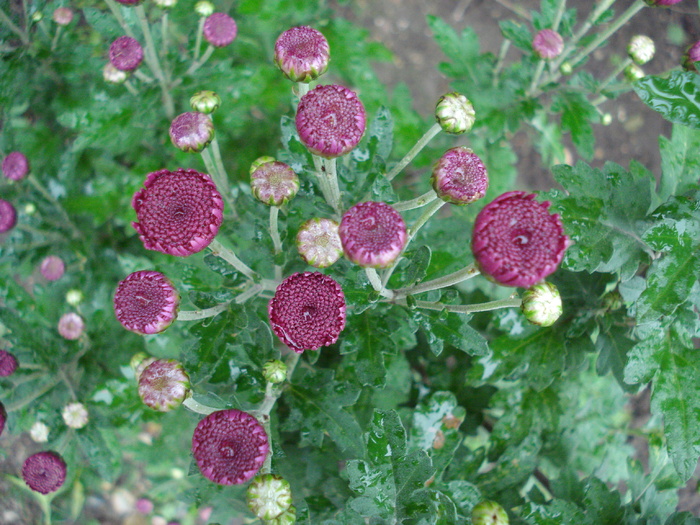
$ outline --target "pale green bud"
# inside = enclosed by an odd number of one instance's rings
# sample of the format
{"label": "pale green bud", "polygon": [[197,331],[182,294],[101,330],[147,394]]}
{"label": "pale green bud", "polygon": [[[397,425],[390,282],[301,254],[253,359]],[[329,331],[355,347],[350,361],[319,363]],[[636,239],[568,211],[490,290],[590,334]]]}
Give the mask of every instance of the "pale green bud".
{"label": "pale green bud", "polygon": [[635,64],[630,64],[625,68],[624,73],[625,78],[630,82],[634,82],[643,78],[644,78],[645,74],[641,67]]}
{"label": "pale green bud", "polygon": [[287,374],[287,368],[286,364],[279,360],[269,360],[263,367],[263,375],[265,380],[273,384],[278,384],[286,380]]}
{"label": "pale green bud", "polygon": [[509,525],[509,519],[507,514],[503,507],[494,501],[483,500],[472,509],[471,519],[473,525]]}
{"label": "pale green bud", "polygon": [[106,82],[114,84],[121,84],[125,82],[128,78],[128,74],[124,71],[118,69],[109,62],[103,67],[103,77]]}
{"label": "pale green bud", "polygon": [[562,75],[571,75],[573,71],[573,68],[570,62],[565,61],[560,65],[559,70]]}
{"label": "pale green bud", "polygon": [[521,308],[528,321],[533,324],[545,327],[551,326],[561,315],[563,311],[561,297],[557,288],[552,284],[548,282],[543,282],[532,286],[523,293]]}
{"label": "pale green bud", "polygon": [[291,490],[289,483],[281,477],[273,474],[265,474],[256,476],[253,480],[246,493],[247,504],[250,510],[259,518],[267,522],[279,517],[289,509],[292,503]]}
{"label": "pale green bud", "polygon": [[84,299],[83,293],[79,290],[75,289],[70,289],[66,294],[65,299],[68,304],[75,307],[82,303]]}
{"label": "pale green bud", "polygon": [[627,50],[629,57],[638,65],[644,65],[652,59],[655,53],[655,45],[652,39],[644,35],[634,35],[628,45]]}
{"label": "pale green bud", "polygon": [[211,15],[214,11],[214,5],[210,2],[206,0],[199,0],[195,5],[195,12],[202,17],[207,17]]}
{"label": "pale green bud", "polygon": [[452,134],[461,134],[470,130],[475,122],[475,111],[472,104],[464,95],[455,92],[442,95],[436,104],[435,117],[444,132]]}
{"label": "pale green bud", "polygon": [[601,121],[602,125],[607,126],[611,124],[613,116],[609,113],[604,113],[606,114],[601,115]]}
{"label": "pale green bud", "polygon": [[190,98],[190,104],[193,110],[201,113],[210,114],[217,110],[220,107],[221,101],[220,97],[213,91],[207,90],[198,92]]}

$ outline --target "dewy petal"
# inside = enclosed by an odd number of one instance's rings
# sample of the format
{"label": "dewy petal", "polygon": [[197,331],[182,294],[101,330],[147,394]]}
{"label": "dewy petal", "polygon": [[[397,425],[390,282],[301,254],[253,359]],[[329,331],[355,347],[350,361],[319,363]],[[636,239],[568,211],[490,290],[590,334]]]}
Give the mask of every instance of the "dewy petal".
{"label": "dewy petal", "polygon": [[177,317],[179,305],[179,294],[168,278],[160,272],[148,271],[138,271],[131,274],[118,284],[114,297],[114,308],[116,317],[126,329],[142,335],[160,333],[170,326]]}
{"label": "dewy petal", "polygon": [[432,186],[439,197],[447,202],[459,205],[469,204],[485,196],[489,181],[486,169],[482,161],[471,149],[464,147],[455,147],[444,153],[433,168],[431,179]]}

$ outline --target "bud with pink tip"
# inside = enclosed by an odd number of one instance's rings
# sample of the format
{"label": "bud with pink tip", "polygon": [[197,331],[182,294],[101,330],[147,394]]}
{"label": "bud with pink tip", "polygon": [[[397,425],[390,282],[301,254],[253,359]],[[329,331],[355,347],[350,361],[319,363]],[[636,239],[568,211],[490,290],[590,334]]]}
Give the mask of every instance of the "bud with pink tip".
{"label": "bud with pink tip", "polygon": [[144,56],[143,49],[139,42],[134,38],[127,36],[121,36],[112,42],[109,51],[109,59],[111,64],[118,70],[127,72],[132,71],[138,68],[142,61]]}
{"label": "bud with pink tip", "polygon": [[452,204],[463,205],[469,204],[484,197],[489,183],[486,169],[482,161],[471,149],[464,147],[456,147],[445,152],[432,169],[431,182],[434,190],[441,199]]}
{"label": "bud with pink tip", "polygon": [[290,483],[280,476],[271,474],[263,474],[255,477],[246,492],[246,499],[248,507],[258,518],[267,522],[276,518],[289,509],[292,504],[292,497]]}
{"label": "bud with pink tip", "polygon": [[207,17],[203,27],[203,34],[205,39],[214,47],[223,47],[227,46],[233,42],[237,35],[237,27],[236,23],[232,17],[225,13],[214,13]]}
{"label": "bud with pink tip", "polygon": [[7,377],[11,375],[15,372],[18,367],[18,363],[17,359],[15,355],[5,350],[0,350],[0,377]]}
{"label": "bud with pink tip", "polygon": [[684,54],[683,58],[682,65],[685,70],[692,71],[698,71],[696,63],[700,61],[700,41],[697,41],[688,47]]}
{"label": "bud with pink tip", "polygon": [[215,411],[200,421],[194,431],[192,439],[192,454],[203,476],[216,483],[223,485],[243,484],[255,475],[264,462],[269,451],[268,438],[262,425],[250,414],[234,409]]}
{"label": "bud with pink tip", "polygon": [[317,268],[325,268],[330,266],[338,260],[344,252],[339,233],[339,224],[331,219],[321,218],[314,218],[308,220],[301,225],[296,236],[296,244],[298,252],[307,264]]}
{"label": "bud with pink tip", "polygon": [[62,416],[64,421],[67,426],[74,429],[78,429],[82,428],[87,424],[89,417],[87,409],[82,403],[74,402],[75,403],[70,403],[65,406],[62,411]]}
{"label": "bud with pink tip", "polygon": [[65,481],[67,468],[64,460],[58,453],[51,451],[44,451],[29,456],[24,462],[21,473],[24,480],[31,489],[42,494],[48,494],[57,490],[62,486]]}
{"label": "bud with pink tip", "polygon": [[157,411],[166,412],[180,406],[190,392],[190,379],[181,363],[176,360],[168,359],[158,359],[149,364],[138,377],[138,392],[144,404]]}
{"label": "bud with pink tip", "polygon": [[170,126],[169,133],[172,144],[182,151],[198,153],[208,146],[214,137],[214,127],[212,119],[203,113],[195,112],[186,112],[175,117]]}
{"label": "bud with pink tip", "polygon": [[297,175],[290,166],[283,162],[277,161],[263,163],[251,173],[251,181],[250,179],[251,190],[256,199],[269,206],[281,206],[285,204],[297,194],[300,186],[299,179]]}
{"label": "bud with pink tip", "polygon": [[9,202],[0,198],[0,233],[4,233],[12,229],[16,225],[17,219],[17,215],[15,207]]}
{"label": "bud with pink tip", "polygon": [[135,508],[140,514],[147,515],[154,511],[154,505],[152,501],[146,498],[141,498],[136,501]]}
{"label": "bud with pink tip", "polygon": [[328,346],[336,342],[340,333],[345,328],[346,314],[346,303],[342,288],[334,279],[318,272],[294,273],[282,281],[268,305],[268,313],[272,329],[281,341],[297,353],[301,353],[305,350],[317,350],[324,346]]}
{"label": "bud with pink tip", "polygon": [[129,275],[118,284],[113,300],[115,314],[120,323],[128,330],[143,335],[159,333],[165,330],[176,320],[179,307],[180,297],[172,282],[162,273],[153,271],[137,271]]}
{"label": "bud with pink tip", "polygon": [[55,23],[61,26],[66,26],[70,24],[73,19],[73,11],[66,7],[59,7],[54,10],[53,15],[53,19]]}
{"label": "bud with pink tip", "polygon": [[463,95],[459,93],[453,92],[441,96],[436,105],[435,114],[436,120],[444,132],[451,134],[461,134],[469,131],[472,127],[475,121],[475,111],[471,102]]}
{"label": "bud with pink tip", "polygon": [[65,269],[65,265],[62,259],[57,256],[52,255],[45,258],[40,265],[40,271],[43,277],[49,281],[55,281],[59,279],[63,276]]}
{"label": "bud with pink tip", "polygon": [[4,158],[2,162],[2,171],[4,176],[10,180],[19,181],[28,175],[29,171],[29,163],[27,157],[22,153],[18,151],[13,151]]}
{"label": "bud with pink tip", "polygon": [[328,67],[330,59],[330,50],[326,38],[316,29],[306,26],[297,26],[283,32],[278,38],[275,44],[274,63],[291,81],[308,83],[325,73]]}
{"label": "bud with pink tip", "polygon": [[43,443],[48,441],[49,429],[47,425],[40,421],[36,421],[32,426],[30,430],[30,436],[33,441],[37,443]]}
{"label": "bud with pink tip", "polygon": [[77,313],[66,313],[60,319],[58,325],[58,330],[61,336],[68,340],[78,340],[84,331],[84,321]]}
{"label": "bud with pink tip", "polygon": [[295,123],[301,141],[313,154],[327,158],[334,158],[344,155],[356,147],[365,132],[366,124],[366,115],[364,106],[356,94],[352,91],[342,86],[336,85],[320,85],[301,97],[297,110]]}
{"label": "bud with pink tip", "polygon": [[563,39],[559,33],[551,29],[543,29],[536,34],[532,43],[534,52],[542,59],[549,60],[556,58],[562,53],[564,45]]}

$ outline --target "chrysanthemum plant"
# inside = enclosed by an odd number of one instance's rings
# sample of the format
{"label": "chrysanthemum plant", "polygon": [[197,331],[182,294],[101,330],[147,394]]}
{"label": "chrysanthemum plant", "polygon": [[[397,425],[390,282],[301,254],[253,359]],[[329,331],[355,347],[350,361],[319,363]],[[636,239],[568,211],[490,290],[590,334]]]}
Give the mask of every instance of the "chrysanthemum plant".
{"label": "chrysanthemum plant", "polygon": [[[22,2],[0,7],[0,105],[2,174],[0,201],[0,425],[0,505],[33,522],[99,523],[100,516],[139,515],[186,524],[240,522],[332,524],[374,523],[699,524],[678,492],[692,486],[700,452],[700,319],[700,77],[697,73],[698,45],[663,51],[678,56],[682,68],[649,77],[641,70],[661,44],[639,34],[622,51],[607,45],[611,36],[641,16],[664,22],[680,0],[598,0],[579,13],[562,0],[518,2],[519,19],[500,22],[503,43],[498,54],[480,53],[478,33],[430,15],[426,22],[447,59],[437,67],[451,82],[450,90],[425,111],[415,112],[405,86],[388,93],[368,64],[392,56],[321,2],[292,3],[245,0],[237,4],[156,0],[87,0],[60,5]],[[609,123],[617,97],[638,98],[674,125],[671,137],[660,137],[661,169],[654,174],[639,163],[592,165],[597,126]],[[512,136],[524,129],[557,185],[534,193],[516,172]],[[587,58],[598,49],[617,58],[603,75],[587,69]]]}

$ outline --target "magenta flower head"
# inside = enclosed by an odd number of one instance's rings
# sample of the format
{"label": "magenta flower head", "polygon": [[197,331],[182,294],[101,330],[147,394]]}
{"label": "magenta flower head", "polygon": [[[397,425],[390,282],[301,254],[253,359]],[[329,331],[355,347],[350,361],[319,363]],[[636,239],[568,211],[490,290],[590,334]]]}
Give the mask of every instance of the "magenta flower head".
{"label": "magenta flower head", "polygon": [[302,96],[297,109],[296,120],[296,127],[302,142],[313,154],[327,158],[333,158],[341,156],[352,150],[360,142],[366,127],[366,115],[364,106],[355,93],[347,88],[337,85],[320,85]]}
{"label": "magenta flower head", "polygon": [[214,13],[207,17],[203,27],[203,33],[204,37],[212,46],[219,47],[225,47],[233,42],[237,35],[237,25],[233,18],[224,13]]}
{"label": "magenta flower head", "polygon": [[325,73],[328,67],[330,59],[330,49],[326,38],[317,30],[307,26],[299,26],[291,28],[280,35],[275,43],[274,62],[285,75],[294,82],[301,82],[308,83]]}
{"label": "magenta flower head", "polygon": [[380,268],[388,267],[401,253],[406,243],[407,237],[406,225],[400,214],[388,204],[381,202],[368,201],[356,204],[344,213],[339,228],[339,234],[346,257],[351,261],[363,267]]}
{"label": "magenta flower head", "polygon": [[547,60],[553,59],[557,57],[562,53],[564,45],[563,39],[559,33],[551,29],[543,29],[536,34],[532,43],[535,53],[541,58]]}
{"label": "magenta flower head", "polygon": [[317,268],[325,268],[333,264],[340,258],[343,253],[343,249],[339,234],[339,227],[338,223],[330,219],[322,218],[312,218],[303,223],[298,231],[296,238],[296,245],[299,253],[306,263]]}
{"label": "magenta flower head", "polygon": [[63,276],[65,269],[65,265],[62,258],[52,255],[45,258],[40,265],[40,271],[43,277],[49,281],[55,281],[59,279]]}
{"label": "magenta flower head", "polygon": [[9,202],[0,198],[0,233],[4,233],[12,229],[16,225],[17,217],[16,210],[14,206]]}
{"label": "magenta flower head", "polygon": [[192,452],[200,471],[207,479],[222,485],[243,484],[257,473],[264,462],[269,451],[268,438],[261,424],[250,414],[234,409],[215,411],[200,421],[194,431],[192,439]]}
{"label": "magenta flower head", "polygon": [[502,194],[482,209],[475,220],[472,237],[472,249],[477,263],[482,273],[502,285],[527,288],[542,280],[555,271],[562,260],[566,249],[570,243],[568,237],[564,233],[561,218],[556,214],[548,213],[549,202],[540,203],[535,200],[535,195],[520,191],[513,191]]}
{"label": "magenta flower head", "polygon": [[251,172],[251,178],[250,183],[252,192],[256,199],[269,206],[281,206],[296,196],[300,186],[299,179],[297,175],[290,166],[283,162],[277,161],[270,161],[261,164]]}
{"label": "magenta flower head", "polygon": [[682,63],[683,69],[690,71],[698,71],[696,63],[700,60],[700,41],[697,41],[690,46],[689,46],[685,52]]}
{"label": "magenta flower head", "polygon": [[74,17],[73,12],[70,8],[64,7],[59,7],[54,10],[52,17],[55,23],[61,26],[66,26],[70,24]]}
{"label": "magenta flower head", "polygon": [[177,256],[189,256],[202,250],[210,244],[217,234],[223,219],[223,200],[214,183],[208,175],[192,170],[179,169],[174,172],[163,170],[151,173],[147,177],[144,183],[145,187],[133,195],[132,204],[138,219],[133,225],[147,249]]}
{"label": "magenta flower head", "polygon": [[18,362],[15,356],[11,353],[4,350],[0,350],[0,377],[7,377],[13,374],[16,370],[18,366]]}
{"label": "magenta flower head", "polygon": [[47,494],[56,491],[62,486],[65,481],[66,475],[66,464],[62,457],[57,453],[52,451],[44,451],[29,456],[25,461],[22,468],[22,476],[27,485],[33,490],[42,494]]}
{"label": "magenta flower head", "polygon": [[18,151],[15,151],[8,154],[2,161],[2,172],[5,177],[11,180],[18,181],[24,178],[29,172],[29,163],[27,157],[22,153]]}
{"label": "magenta flower head", "polygon": [[214,128],[213,121],[206,114],[198,112],[187,112],[177,116],[172,122],[169,131],[171,142],[179,149],[185,152],[190,152],[199,153],[214,139]]}
{"label": "magenta flower head", "polygon": [[666,7],[671,6],[677,4],[683,0],[645,0],[645,1],[649,6],[656,7]]}
{"label": "magenta flower head", "polygon": [[1,436],[4,430],[7,418],[7,413],[5,408],[1,401],[0,403],[0,436]]}
{"label": "magenta flower head", "polygon": [[481,160],[471,149],[464,147],[456,147],[446,151],[433,167],[431,179],[432,186],[439,197],[447,202],[459,205],[469,204],[484,197],[489,183],[486,168]]}
{"label": "magenta flower head", "polygon": [[123,71],[132,71],[139,67],[142,61],[144,56],[142,47],[136,39],[128,36],[121,36],[112,42],[109,51],[109,59],[111,64],[117,69]]}
{"label": "magenta flower head", "polygon": [[163,273],[152,271],[137,271],[129,275],[119,283],[115,292],[113,303],[116,317],[127,330],[143,335],[153,334],[162,332],[176,320],[179,307],[180,297],[174,286]]}
{"label": "magenta flower head", "polygon": [[79,339],[83,332],[85,327],[83,319],[77,313],[66,313],[60,319],[58,325],[58,330],[61,336],[68,340],[75,340]]}
{"label": "magenta flower head", "polygon": [[144,404],[157,411],[166,412],[180,406],[190,392],[190,380],[181,363],[176,360],[160,359],[154,361],[145,368],[139,376],[138,383],[138,392]]}
{"label": "magenta flower head", "polygon": [[317,350],[322,347],[330,345],[336,342],[340,333],[345,328],[346,312],[346,303],[342,288],[333,278],[317,272],[294,273],[282,281],[268,305],[268,311],[271,327],[282,342],[297,353],[301,353],[305,350]]}

